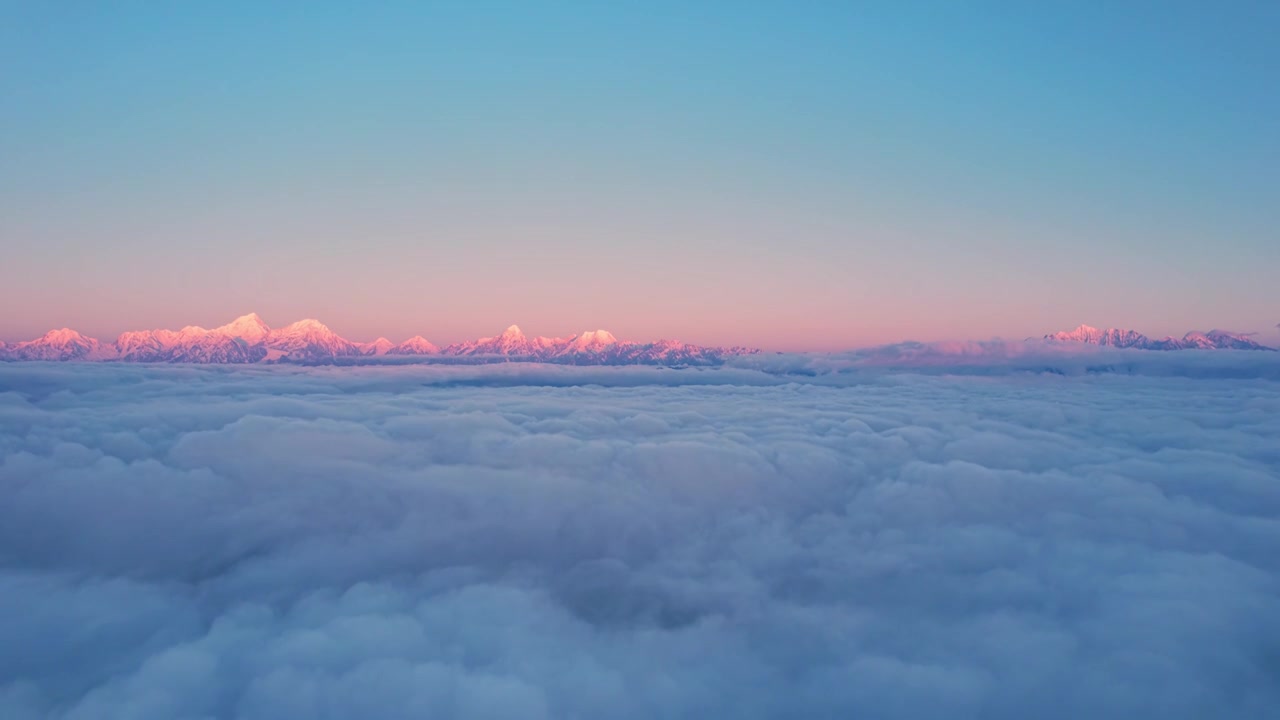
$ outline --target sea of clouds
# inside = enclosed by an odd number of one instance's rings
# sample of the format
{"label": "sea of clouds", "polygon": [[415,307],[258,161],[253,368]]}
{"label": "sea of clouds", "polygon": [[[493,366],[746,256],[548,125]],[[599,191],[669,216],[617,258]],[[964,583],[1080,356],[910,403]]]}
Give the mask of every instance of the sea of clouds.
{"label": "sea of clouds", "polygon": [[0,717],[7,718],[934,718],[1275,718],[1280,695],[1280,353],[1131,354],[957,362],[907,347],[873,356],[757,356],[717,370],[540,366],[259,368],[0,363]]}

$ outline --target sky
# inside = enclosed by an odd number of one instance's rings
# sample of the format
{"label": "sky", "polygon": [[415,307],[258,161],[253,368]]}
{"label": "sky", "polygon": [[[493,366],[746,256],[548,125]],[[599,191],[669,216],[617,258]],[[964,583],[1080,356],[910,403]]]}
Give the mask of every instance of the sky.
{"label": "sky", "polygon": [[516,322],[528,333],[561,336],[601,327],[630,340],[665,338],[786,350],[828,350],[900,341],[1033,336],[1086,323],[1161,335],[1220,328],[1280,338],[1280,92],[1280,6],[1275,3],[618,2],[614,3],[40,3],[0,1],[0,339],[20,341],[64,325],[106,339],[128,329],[217,325],[254,310],[274,326],[314,316],[350,339],[425,337],[439,344],[493,334]]}

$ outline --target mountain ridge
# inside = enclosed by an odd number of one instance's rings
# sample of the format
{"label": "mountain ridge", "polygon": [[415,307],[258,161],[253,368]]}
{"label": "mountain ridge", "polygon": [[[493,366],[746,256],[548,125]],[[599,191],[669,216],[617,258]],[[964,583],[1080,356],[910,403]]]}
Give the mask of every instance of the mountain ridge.
{"label": "mountain ridge", "polygon": [[1211,350],[1259,350],[1270,351],[1275,349],[1256,342],[1247,333],[1238,333],[1215,329],[1205,332],[1189,331],[1181,339],[1169,336],[1155,340],[1142,333],[1130,329],[1108,328],[1103,330],[1083,324],[1072,330],[1047,334],[1042,337],[1043,342],[1054,344],[1081,344],[1120,348],[1163,351],[1194,349]]}
{"label": "mountain ridge", "polygon": [[[529,337],[515,324],[498,334],[440,347],[418,334],[398,344],[381,337],[371,342],[354,342],[342,337],[316,319],[304,319],[273,330],[254,312],[215,328],[187,326],[177,331],[165,329],[126,331],[111,342],[101,342],[69,328],[52,329],[37,339],[14,343],[0,342],[0,361],[89,361],[159,363],[224,364],[275,363],[316,364],[374,361],[369,359],[462,363],[521,362],[596,365],[712,366],[722,364],[730,357],[760,353],[756,348],[701,346],[670,340],[639,342],[618,339],[605,329],[588,330],[565,338]],[[1155,339],[1132,329],[1079,326],[1072,330],[1052,333],[1027,341],[1060,346],[1092,346],[1155,351],[1194,350],[1276,350],[1254,341],[1249,335],[1217,329]]]}
{"label": "mountain ridge", "polygon": [[307,318],[273,330],[254,312],[212,329],[189,325],[178,331],[162,329],[121,332],[114,342],[104,343],[67,328],[50,331],[40,338],[13,344],[0,343],[0,360],[82,361],[221,364],[275,363],[328,364],[362,358],[389,356],[468,362],[518,361],[566,364],[624,365],[643,364],[673,366],[722,364],[728,356],[759,353],[754,348],[698,346],[669,340],[646,342],[621,341],[606,330],[587,331],[566,338],[528,337],[514,324],[498,335],[439,347],[419,334],[397,344],[382,337],[367,343],[348,341],[317,320]]}

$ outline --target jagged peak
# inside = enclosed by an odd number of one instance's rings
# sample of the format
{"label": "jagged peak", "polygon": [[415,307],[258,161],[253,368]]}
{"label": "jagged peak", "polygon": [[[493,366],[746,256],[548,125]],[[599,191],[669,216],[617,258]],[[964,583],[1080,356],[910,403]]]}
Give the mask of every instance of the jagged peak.
{"label": "jagged peak", "polygon": [[251,344],[260,343],[272,330],[254,311],[237,318],[229,323],[218,327],[213,331],[234,337],[238,337]]}
{"label": "jagged peak", "polygon": [[410,348],[429,348],[434,349],[438,347],[436,345],[420,335],[416,335],[406,340],[399,344],[399,347]]}
{"label": "jagged peak", "polygon": [[1207,332],[1191,331],[1180,337],[1168,336],[1155,340],[1135,330],[1111,328],[1100,330],[1083,325],[1073,331],[1059,332],[1044,336],[1044,340],[1051,342],[1079,343],[1124,348],[1167,350],[1190,349],[1269,349],[1253,340],[1248,333],[1234,333],[1215,329]]}
{"label": "jagged peak", "polygon": [[325,325],[319,321],[313,318],[308,318],[299,320],[286,326],[282,330],[288,332],[316,332],[331,333],[332,331]]}
{"label": "jagged peak", "polygon": [[382,355],[386,353],[396,346],[393,342],[386,338],[381,336],[371,342],[362,343],[358,342],[354,345],[367,355]]}
{"label": "jagged peak", "polygon": [[512,324],[498,336],[501,338],[525,338],[524,334],[518,325]]}
{"label": "jagged peak", "polygon": [[387,350],[388,354],[405,355],[436,354],[440,352],[440,348],[430,341],[419,335],[408,339],[393,348]]}
{"label": "jagged peak", "polygon": [[79,341],[86,341],[91,339],[76,331],[66,327],[58,329],[50,330],[41,337],[37,342],[56,343],[61,343]]}
{"label": "jagged peak", "polygon": [[571,342],[576,347],[586,347],[615,344],[618,342],[615,336],[607,330],[600,329],[592,331],[585,331],[574,337]]}
{"label": "jagged peak", "polygon": [[240,316],[219,328],[244,327],[254,327],[266,329],[268,326],[255,311]]}

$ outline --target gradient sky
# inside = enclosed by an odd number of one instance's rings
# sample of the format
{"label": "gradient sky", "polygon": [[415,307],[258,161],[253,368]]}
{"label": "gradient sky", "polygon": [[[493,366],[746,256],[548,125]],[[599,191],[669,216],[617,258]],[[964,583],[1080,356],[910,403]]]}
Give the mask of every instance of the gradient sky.
{"label": "gradient sky", "polygon": [[313,316],[354,340],[422,334],[438,344],[495,333],[514,321],[531,334],[565,335],[602,326],[625,338],[750,344],[779,349],[831,349],[894,341],[1029,336],[1086,323],[1132,327],[1155,336],[1216,327],[1278,336],[1280,284],[1280,3],[520,2],[502,3],[0,2],[0,339],[25,339],[64,325],[107,339],[126,329],[220,324],[253,309],[274,325]]}

